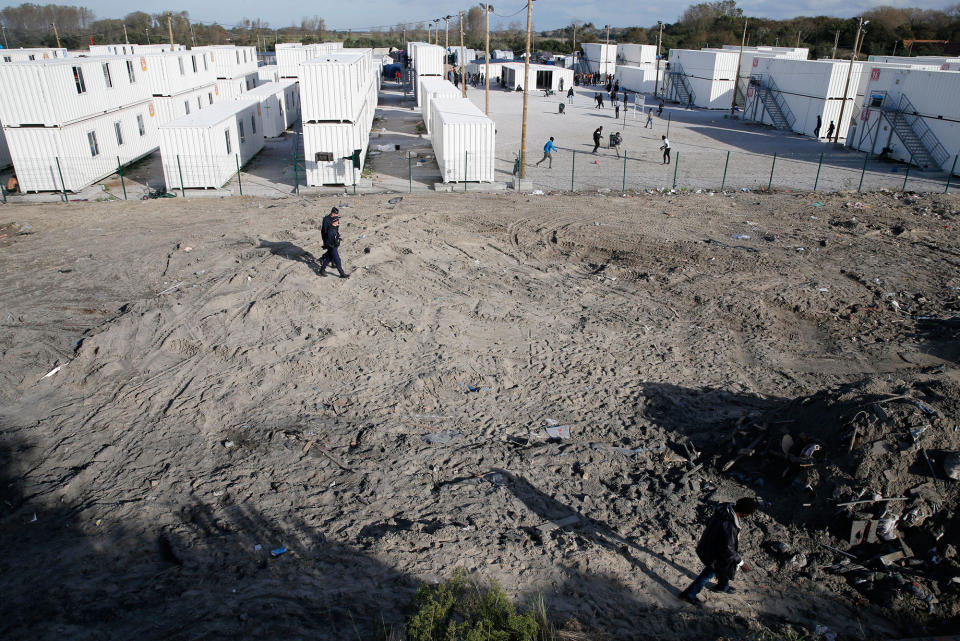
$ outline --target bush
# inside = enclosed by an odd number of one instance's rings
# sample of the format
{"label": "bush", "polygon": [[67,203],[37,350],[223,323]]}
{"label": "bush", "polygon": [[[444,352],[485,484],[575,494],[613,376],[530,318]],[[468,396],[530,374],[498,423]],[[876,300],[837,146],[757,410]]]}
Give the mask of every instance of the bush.
{"label": "bush", "polygon": [[518,614],[503,590],[495,584],[485,590],[468,583],[462,570],[457,570],[450,581],[432,587],[424,584],[418,591],[416,599],[417,611],[407,622],[407,641],[534,641],[539,627],[532,613]]}

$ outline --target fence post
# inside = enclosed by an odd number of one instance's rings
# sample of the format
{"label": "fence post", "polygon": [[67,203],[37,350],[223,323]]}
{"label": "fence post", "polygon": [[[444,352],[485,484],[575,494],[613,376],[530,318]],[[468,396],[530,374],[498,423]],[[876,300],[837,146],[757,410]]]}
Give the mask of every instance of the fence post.
{"label": "fence post", "polygon": [[728,167],[730,155],[730,151],[728,149],[726,156],[726,158],[721,186],[720,192],[723,192],[725,184],[725,178],[727,174]]}
{"label": "fence post", "polygon": [[468,168],[467,164],[468,162],[468,151],[465,151],[464,177],[464,192],[468,191],[467,190],[467,186]]}
{"label": "fence post", "polygon": [[864,164],[862,169],[861,178],[858,187],[858,193],[861,193],[864,180],[865,176],[865,173],[869,159],[869,152],[865,157]]}
{"label": "fence post", "polygon": [[679,162],[679,152],[676,153],[674,166],[675,168],[673,180],[673,188],[675,191],[677,184],[677,174]]}
{"label": "fence post", "polygon": [[[7,203],[6,192],[2,184],[0,184],[0,200],[2,200],[2,203],[5,204]],[[949,183],[948,186],[949,188]]]}
{"label": "fence post", "polygon": [[65,202],[69,202],[62,173],[61,165],[58,156],[55,158],[58,170],[58,174],[60,178],[63,198]]}
{"label": "fence post", "polygon": [[944,193],[946,194],[948,192],[953,174],[957,164],[958,157],[959,156],[955,155],[954,161],[949,174],[948,175],[947,181]]}
{"label": "fence post", "polygon": [[295,193],[299,195],[299,181],[297,161],[297,136],[295,131],[292,138],[293,146],[293,163],[295,182]]}
{"label": "fence post", "polygon": [[180,158],[180,156],[178,153],[177,157],[178,171],[180,179],[181,189],[181,196],[185,199],[185,189]]}
{"label": "fence post", "polygon": [[118,171],[124,196],[124,200],[127,200],[127,191],[126,193],[124,178],[119,156],[117,158],[118,167]]}
{"label": "fence post", "polygon": [[576,150],[573,150],[572,153],[571,177],[571,191],[575,191],[574,182],[575,170],[575,166]]}
{"label": "fence post", "polygon": [[408,152],[408,169],[409,189],[409,193],[412,193],[412,156],[410,156],[410,152]]}
{"label": "fence post", "polygon": [[667,137],[669,137],[669,131],[672,118],[672,112],[668,112],[668,121],[666,133]]}
{"label": "fence post", "polygon": [[822,165],[823,157],[823,152],[821,152],[819,158],[817,171],[813,191],[816,192]]}
{"label": "fence post", "polygon": [[904,180],[903,185],[901,191],[906,191],[907,181],[909,177],[910,169],[914,159],[914,155],[911,153],[910,161],[907,166]]}
{"label": "fence post", "polygon": [[237,173],[239,192],[241,196],[243,195],[242,186],[242,182],[240,174],[240,170],[239,155],[235,153],[235,157],[237,169]]}
{"label": "fence post", "polygon": [[626,152],[624,152],[623,175],[622,193],[623,192],[625,192],[625,188],[627,168],[627,156]]}
{"label": "fence post", "polygon": [[777,152],[775,152],[773,157],[770,175],[769,178],[767,192],[770,192],[772,187],[772,180],[774,173],[775,166],[777,158]]}

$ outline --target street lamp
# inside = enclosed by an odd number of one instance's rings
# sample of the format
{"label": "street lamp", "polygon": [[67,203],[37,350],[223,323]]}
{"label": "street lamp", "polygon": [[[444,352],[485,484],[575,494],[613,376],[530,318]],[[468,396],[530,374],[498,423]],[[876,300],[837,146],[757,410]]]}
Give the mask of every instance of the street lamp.
{"label": "street lamp", "polygon": [[859,48],[862,44],[861,35],[866,32],[864,28],[870,21],[868,20],[864,21],[862,15],[859,20],[858,28],[848,70],[844,93],[839,116],[837,122],[836,132],[834,136],[834,143],[838,145],[840,131],[844,114],[846,100],[848,95],[853,65],[859,53]]}
{"label": "street lamp", "polygon": [[485,82],[485,114],[489,116],[489,91],[490,81],[489,70],[490,56],[489,33],[489,14],[494,11],[494,7],[486,3],[483,5],[485,14],[485,72],[484,76]]}
{"label": "street lamp", "polygon": [[529,78],[529,72],[531,49],[532,4],[534,0],[528,0],[527,5],[527,22],[524,78],[523,95],[522,124],[520,162],[520,179],[522,180],[525,176],[525,156],[526,146],[527,118]]}
{"label": "street lamp", "polygon": [[447,74],[447,62],[449,54],[449,20],[454,17],[451,15],[447,15],[442,18],[445,22],[445,36],[444,73],[445,77]]}
{"label": "street lamp", "polygon": [[663,25],[662,21],[658,21],[659,32],[657,49],[656,60],[655,89],[654,94],[655,98],[657,96],[659,87],[660,65],[661,48]]}
{"label": "street lamp", "polygon": [[435,26],[434,29],[434,45],[438,44],[438,40],[439,34],[438,35],[439,27],[439,23],[440,19],[434,19],[433,21]]}

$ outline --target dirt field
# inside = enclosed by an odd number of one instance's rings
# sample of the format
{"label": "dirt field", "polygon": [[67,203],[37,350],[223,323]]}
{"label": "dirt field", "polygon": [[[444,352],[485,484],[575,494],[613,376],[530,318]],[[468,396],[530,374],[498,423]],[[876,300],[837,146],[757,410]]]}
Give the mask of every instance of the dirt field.
{"label": "dirt field", "polygon": [[[959,200],[951,196],[752,194],[733,195],[551,196],[456,194],[322,198],[189,200],[0,207],[0,604],[0,637],[7,639],[384,639],[383,627],[401,627],[419,583],[447,578],[459,566],[481,581],[498,581],[520,604],[541,592],[556,621],[608,639],[742,639],[764,626],[800,625],[826,639],[891,639],[959,629],[960,615],[958,483],[944,476],[949,452],[960,449]],[[714,504],[746,495],[759,496],[762,510],[746,523],[740,546],[755,570],[737,578],[737,595],[704,594],[703,608],[681,604],[674,595],[701,569],[692,547]],[[316,276],[320,220],[332,204],[342,204],[346,280]],[[851,521],[892,518],[900,540],[850,545]],[[547,440],[545,426],[569,425],[570,439]],[[876,495],[903,500],[837,506]],[[903,551],[885,567],[878,556]]]}

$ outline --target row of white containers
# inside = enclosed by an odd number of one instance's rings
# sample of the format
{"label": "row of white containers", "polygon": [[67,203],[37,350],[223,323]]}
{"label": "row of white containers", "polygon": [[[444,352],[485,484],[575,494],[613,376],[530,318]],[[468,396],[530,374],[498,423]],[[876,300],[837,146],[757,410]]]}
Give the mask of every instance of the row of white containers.
{"label": "row of white containers", "polygon": [[419,76],[440,76],[444,74],[445,54],[444,48],[439,46],[420,42],[415,43],[408,43],[408,51],[410,51],[411,63],[415,72]]}
{"label": "row of white containers", "polygon": [[89,49],[90,55],[97,56],[141,55],[148,53],[157,53],[175,51],[183,51],[187,49],[184,45],[176,44],[148,44],[148,45],[124,43],[125,44],[112,44],[90,45]]}
{"label": "row of white containers", "polygon": [[912,156],[881,114],[883,107],[894,109],[900,104],[900,96],[905,96],[911,102],[916,113],[946,150],[947,158],[939,168],[950,172],[960,147],[960,73],[949,70],[932,70],[913,67],[907,68],[901,65],[877,68],[876,63],[867,63],[864,72],[867,81],[865,85],[866,103],[857,116],[857,130],[850,143],[857,149],[877,154],[886,146],[892,149],[891,157],[907,162]]}
{"label": "row of white containers", "polygon": [[432,100],[436,98],[452,98],[461,97],[461,90],[444,78],[436,76],[427,76],[419,79],[417,95],[418,101],[418,105],[421,109],[422,119],[429,134],[431,124],[430,112],[432,104]]}
{"label": "row of white containers", "polygon": [[300,94],[297,80],[285,79],[278,82],[272,82],[264,84],[241,95],[237,100],[260,103],[264,135],[267,138],[278,138],[300,118]]}
{"label": "row of white containers", "polygon": [[612,76],[616,72],[617,52],[617,45],[611,45],[596,43],[583,43],[581,47],[584,53],[587,65],[591,73],[608,74]]}
{"label": "row of white containers", "polygon": [[710,51],[679,49],[671,49],[669,53],[669,67],[665,73],[669,92],[666,97],[675,99],[678,95],[673,92],[673,82],[680,83],[679,79],[670,76],[671,72],[682,72],[689,88],[694,93],[694,106],[710,109],[730,108],[733,96],[734,78],[737,72],[738,53],[733,51],[714,50]]}
{"label": "row of white containers", "polygon": [[224,184],[264,147],[264,130],[260,103],[256,101],[222,101],[202,111],[159,126],[159,134],[163,171],[167,188],[171,190],[181,188],[218,188]]}
{"label": "row of white containers", "polygon": [[343,42],[332,42],[307,45],[297,42],[297,43],[278,43],[275,50],[278,70],[280,78],[299,78],[300,65],[307,60],[343,49]]}
{"label": "row of white containers", "polygon": [[63,48],[30,48],[8,49],[0,49],[0,62],[19,62],[66,58],[69,56],[67,49]]}
{"label": "row of white containers", "polygon": [[460,97],[432,97],[430,107],[430,123],[431,140],[443,182],[492,182],[494,178],[495,138],[495,123],[468,99]]}

